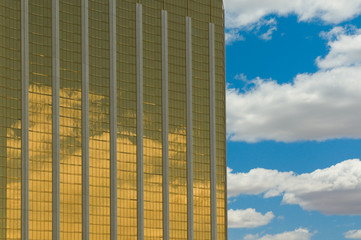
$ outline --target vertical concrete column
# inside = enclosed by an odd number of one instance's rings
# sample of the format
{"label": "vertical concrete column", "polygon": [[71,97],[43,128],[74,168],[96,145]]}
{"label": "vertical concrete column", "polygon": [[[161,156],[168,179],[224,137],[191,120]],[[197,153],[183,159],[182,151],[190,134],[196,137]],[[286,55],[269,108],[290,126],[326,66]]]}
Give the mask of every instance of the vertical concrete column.
{"label": "vertical concrete column", "polygon": [[88,43],[88,0],[81,0],[82,26],[82,240],[89,240],[89,66]]}
{"label": "vertical concrete column", "polygon": [[117,87],[116,82],[117,78],[116,71],[116,12],[116,0],[109,0],[109,16],[110,50],[110,209],[111,231],[111,240],[117,240],[117,107],[116,103],[117,95]]}
{"label": "vertical concrete column", "polygon": [[168,30],[167,11],[162,10],[162,125],[163,127],[162,132],[163,148],[162,146],[163,169],[163,240],[169,240],[169,153],[169,146],[168,135],[169,131],[168,126]]}
{"label": "vertical concrete column", "polygon": [[53,160],[52,169],[52,185],[53,216],[52,214],[53,222],[53,240],[60,240],[60,119],[59,102],[60,97],[59,93],[60,89],[60,74],[59,51],[59,0],[52,0],[52,121],[52,156]]}
{"label": "vertical concrete column", "polygon": [[137,3],[136,6],[136,41],[137,77],[137,225],[138,231],[137,229],[138,240],[144,240],[144,186],[143,151],[143,42],[142,19],[142,5]]}
{"label": "vertical concrete column", "polygon": [[187,101],[187,139],[186,137],[187,145],[187,215],[187,222],[188,240],[193,240],[194,233],[193,218],[193,144],[192,129],[193,131],[192,116],[192,33],[191,18],[187,16],[186,19],[186,83],[187,97],[186,95]]}
{"label": "vertical concrete column", "polygon": [[22,167],[21,206],[21,232],[23,240],[29,240],[29,38],[28,15],[28,0],[21,0],[21,49],[22,57],[21,61],[22,69]]}
{"label": "vertical concrete column", "polygon": [[212,240],[217,240],[217,206],[216,183],[216,130],[215,99],[215,57],[214,34],[214,24],[209,22],[209,61],[210,91],[210,166],[211,174],[210,178],[211,182],[211,235]]}

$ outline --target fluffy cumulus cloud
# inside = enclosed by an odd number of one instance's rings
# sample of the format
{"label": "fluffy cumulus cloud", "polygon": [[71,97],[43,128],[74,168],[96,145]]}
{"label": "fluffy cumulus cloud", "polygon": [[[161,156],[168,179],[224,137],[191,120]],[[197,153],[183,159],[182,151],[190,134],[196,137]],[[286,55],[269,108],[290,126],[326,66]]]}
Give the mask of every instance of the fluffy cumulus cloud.
{"label": "fluffy cumulus cloud", "polygon": [[361,230],[351,230],[349,231],[344,234],[345,238],[350,239],[361,239]]}
{"label": "fluffy cumulus cloud", "polygon": [[232,209],[228,210],[228,224],[230,228],[254,228],[266,225],[274,218],[274,214],[271,211],[264,214],[258,212],[254,209],[253,208],[250,208],[246,209],[242,209],[234,210]]}
{"label": "fluffy cumulus cloud", "polygon": [[339,67],[344,67],[361,66],[361,29],[355,29],[352,27],[348,28],[336,27],[327,33],[321,33],[321,37],[322,36],[326,37],[326,39],[330,40],[328,44],[330,51],[328,55],[324,58],[319,57],[316,61],[317,64],[320,69],[331,69]]}
{"label": "fluffy cumulus cloud", "polygon": [[268,234],[266,235],[260,236],[260,234],[251,234],[247,235],[242,239],[245,240],[311,240],[313,233],[312,233],[307,229],[303,228],[299,228],[293,231],[286,232],[273,235]]}
{"label": "fluffy cumulus cloud", "polygon": [[271,1],[267,0],[226,0],[224,1],[226,13],[226,28],[243,28],[256,23],[268,15],[273,14],[281,16],[286,16],[290,14],[296,14],[300,21],[320,20],[326,23],[338,23],[353,18],[361,13],[361,0],[339,0],[335,1],[325,0],[275,0]]}
{"label": "fluffy cumulus cloud", "polygon": [[228,193],[229,197],[235,197],[239,195],[262,195],[266,198],[281,196],[283,204],[295,204],[299,205],[306,210],[315,210],[328,215],[334,214],[339,215],[361,215],[361,207],[359,203],[361,202],[361,161],[358,159],[347,160],[325,169],[319,169],[313,172],[298,175],[292,172],[279,172],[276,170],[271,170],[260,168],[253,169],[246,173],[237,173],[228,168]]}
{"label": "fluffy cumulus cloud", "polygon": [[227,88],[227,134],[230,140],[237,141],[256,142],[264,140],[272,140],[286,142],[309,140],[323,141],[328,139],[349,138],[361,138],[361,112],[358,105],[361,101],[361,52],[361,29],[353,29],[335,28],[330,32],[322,35],[329,40],[329,52],[326,56],[315,59],[319,69],[316,73],[310,74],[305,73],[297,75],[292,83],[280,84],[273,80],[266,80],[258,78],[247,81],[254,85],[244,92],[231,87]]}

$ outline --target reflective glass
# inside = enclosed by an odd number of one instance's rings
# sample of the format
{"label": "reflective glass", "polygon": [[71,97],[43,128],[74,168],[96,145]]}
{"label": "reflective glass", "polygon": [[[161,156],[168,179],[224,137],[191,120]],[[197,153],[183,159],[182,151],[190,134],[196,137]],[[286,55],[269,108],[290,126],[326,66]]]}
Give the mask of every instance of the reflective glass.
{"label": "reflective glass", "polygon": [[136,154],[137,148],[136,143],[137,139],[136,134],[137,127],[136,122],[136,113],[137,109],[136,100],[137,95],[136,76],[136,44],[135,40],[136,30],[135,28],[136,14],[135,0],[118,0],[117,3],[117,98],[117,142],[117,160],[118,168],[117,172],[118,202],[118,239],[137,239],[137,159]]}
{"label": "reflective glass", "polygon": [[186,54],[185,37],[185,18],[187,7],[186,1],[171,0],[165,3],[165,8],[168,12],[168,48],[169,90],[168,96],[169,116],[169,185],[169,197],[170,239],[187,239],[187,159],[186,155],[187,151],[186,146],[187,121],[186,106],[186,65],[185,58]]}
{"label": "reflective glass", "polygon": [[143,6],[143,85],[143,126],[144,132],[143,136],[144,150],[143,148],[144,156],[144,234],[145,239],[163,239],[163,227],[162,184],[162,116],[162,60],[161,19],[162,0],[148,0],[142,2]]}
{"label": "reflective glass", "polygon": [[[162,112],[162,70],[161,9],[168,11],[168,60],[169,80],[168,84],[169,140],[169,221],[171,239],[187,239],[187,193],[187,154],[186,67],[185,16],[192,17],[192,58],[193,84],[192,89],[193,153],[194,239],[211,239],[210,159],[209,40],[209,22],[215,23],[216,124],[217,206],[217,233],[220,240],[226,239],[226,188],[225,133],[224,20],[221,0],[189,0],[185,1],[171,0],[116,0],[117,94],[117,159],[118,239],[137,239],[137,143],[136,26],[136,2],[143,4],[143,79],[144,207],[144,227],[145,239],[163,239]],[[29,0],[29,183],[29,226],[31,239],[52,239],[52,47],[52,1]],[[82,234],[82,139],[81,130],[82,94],[81,1],[59,0],[60,96],[60,235],[62,239],[80,239]],[[0,239],[19,239],[21,232],[21,35],[21,0],[5,0],[0,2],[0,228]],[[110,239],[110,103],[109,0],[89,0],[89,53],[89,173],[90,179],[89,194],[89,226],[91,239]]]}
{"label": "reflective glass", "polygon": [[52,235],[52,60],[52,20],[51,16],[52,10],[52,6],[51,1],[29,0],[29,101],[29,239],[50,239]]}
{"label": "reflective glass", "polygon": [[110,121],[109,112],[110,104],[109,93],[110,95],[109,58],[109,11],[108,0],[88,0],[89,32],[89,127],[90,131],[89,144],[89,225],[90,239],[97,239],[101,240],[110,238]]}
{"label": "reflective glass", "polygon": [[80,1],[64,0],[59,0],[59,24],[60,30],[59,34],[60,64],[60,129],[60,227],[60,238],[72,240],[81,239],[82,223],[82,182],[81,178],[82,168],[82,159],[81,118],[81,97],[82,93],[81,84],[81,7]]}
{"label": "reflective glass", "polygon": [[22,91],[21,74],[21,15],[20,0],[8,0],[0,2],[0,239],[21,239],[21,117],[22,113],[21,100]]}

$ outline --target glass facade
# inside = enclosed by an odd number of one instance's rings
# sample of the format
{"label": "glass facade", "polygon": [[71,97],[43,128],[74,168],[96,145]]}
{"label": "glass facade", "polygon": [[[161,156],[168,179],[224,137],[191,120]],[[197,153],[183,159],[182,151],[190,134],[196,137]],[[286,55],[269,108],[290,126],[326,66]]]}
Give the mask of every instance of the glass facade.
{"label": "glass facade", "polygon": [[117,116],[117,125],[118,129],[117,150],[118,151],[117,158],[118,167],[117,174],[118,193],[117,197],[118,203],[118,239],[137,239],[137,145],[136,147],[137,137],[136,135],[137,129],[136,119],[137,115],[137,97],[136,74],[136,44],[135,40],[136,32],[136,0],[130,0],[128,1],[117,1],[117,42],[116,46],[117,50]]}
{"label": "glass facade", "polygon": [[51,238],[52,232],[52,60],[52,25],[51,21],[52,5],[50,1],[30,0],[28,5],[29,9],[29,239],[47,239]]}
{"label": "glass facade", "polygon": [[143,125],[144,133],[143,137],[144,147],[144,233],[144,239],[163,239],[162,195],[162,50],[161,27],[161,16],[160,12],[163,2],[159,0],[142,1],[143,7],[143,99]]}
{"label": "glass facade", "polygon": [[110,99],[109,54],[109,8],[108,1],[104,0],[88,0],[89,30],[89,90],[89,127],[90,131],[89,136],[89,225],[90,239],[110,239],[110,157],[110,124],[109,119]]}
{"label": "glass facade", "polygon": [[169,120],[169,207],[169,217],[170,239],[187,239],[187,155],[186,137],[187,131],[187,117],[186,112],[187,104],[186,99],[187,95],[186,90],[186,48],[185,37],[186,33],[185,28],[185,18],[187,11],[187,1],[172,0],[165,3],[165,8],[168,12],[168,77],[169,91],[168,102],[169,112],[168,116]]}
{"label": "glass facade", "polygon": [[21,142],[22,136],[21,132],[22,100],[21,61],[21,0],[7,0],[0,2],[0,239],[21,239]]}
{"label": "glass facade", "polygon": [[59,0],[59,41],[60,63],[60,91],[59,95],[60,131],[60,193],[61,197],[60,202],[60,238],[72,240],[80,239],[82,235],[82,180],[81,176],[82,172],[82,162],[81,113],[81,100],[82,90],[81,77],[82,73],[81,66],[81,8],[80,1],[64,0]]}
{"label": "glass facade", "polygon": [[[169,234],[169,239],[187,239],[189,235],[188,222],[193,215],[193,235],[196,240],[216,239],[227,240],[226,207],[225,79],[224,44],[224,16],[222,0],[115,0],[115,11],[116,85],[116,160],[117,165],[116,192],[111,192],[111,132],[111,96],[110,20],[110,0],[59,0],[58,19],[53,16],[54,1],[28,0],[5,0],[0,2],[0,239],[21,239],[22,234],[29,239],[52,239],[54,231],[59,230],[60,239],[82,239],[82,226],[89,226],[89,239],[165,239],[165,234]],[[86,111],[89,115],[89,212],[83,211],[83,152],[82,111]],[[53,93],[54,69],[59,70],[59,133],[54,136],[53,107]],[[28,42],[24,45],[29,55],[28,67],[30,73],[22,80],[22,24],[26,24],[28,28]],[[88,52],[82,52],[82,5],[86,1],[88,5]],[[53,175],[53,138],[59,138],[60,145],[59,180]],[[82,66],[85,55],[89,60],[88,71],[88,108],[82,105],[84,73]],[[29,120],[29,152],[22,151],[22,137],[27,129],[22,129],[22,115],[28,111]],[[191,18],[192,62],[187,64],[186,29],[186,16]],[[210,71],[213,67],[210,60],[210,41],[214,41],[215,102],[214,107],[212,102]],[[165,80],[162,60],[163,34],[166,30],[168,37],[168,73]],[[137,41],[136,4],[142,4],[142,42]],[[187,111],[187,66],[191,66],[192,74],[191,112]],[[142,138],[143,181],[138,183],[137,176],[139,147],[136,142]],[[212,189],[211,162],[212,153],[211,141],[215,142],[216,189]],[[136,58],[140,43],[143,51],[142,64],[142,87],[137,83],[139,64]],[[23,192],[29,193],[29,219],[24,219],[21,198]],[[163,81],[168,81],[168,111],[164,112],[162,98],[164,93]],[[137,113],[141,103],[143,136],[137,136]],[[110,211],[116,211],[117,230],[111,229]],[[163,179],[164,158],[169,162],[169,179]],[[59,202],[53,199],[54,182],[60,185]],[[59,49],[59,65],[53,65],[53,48]],[[169,202],[163,202],[164,188],[164,183],[169,185]],[[162,28],[162,10],[167,12],[167,29]],[[189,200],[188,183],[193,178],[193,198]],[[137,220],[139,210],[144,214],[144,226],[139,225]],[[59,35],[53,35],[54,19],[59,23]],[[166,132],[162,118],[167,112],[169,132]],[[60,218],[59,228],[52,229],[54,216]],[[191,131],[192,149],[187,149],[187,135]],[[137,101],[137,90],[143,89],[142,102]],[[215,123],[212,127],[210,108],[215,110]],[[22,105],[24,91],[29,94],[29,101]],[[210,23],[214,24],[214,39],[210,39]],[[193,172],[189,173],[187,167],[189,160],[193,161]],[[144,207],[140,207],[138,199],[141,193],[144,198]],[[111,209],[111,197],[117,200],[116,209]],[[168,135],[168,144],[163,144],[163,133]],[[28,188],[22,186],[22,179],[30,183]],[[54,211],[53,204],[59,204],[60,212]],[[165,203],[169,208],[169,213],[163,214]],[[189,116],[192,120],[192,128],[186,123]],[[22,23],[23,17],[27,9],[28,19]],[[163,148],[168,148],[168,156],[163,156]],[[216,216],[212,216],[212,206],[216,206]],[[23,82],[28,82],[28,89],[23,89]],[[144,229],[144,236],[139,236],[139,229]],[[191,159],[186,158],[189,151],[193,153]],[[193,205],[193,212],[188,212],[189,205]],[[28,167],[21,165],[24,160],[28,162]],[[212,225],[212,218],[216,218],[216,225]],[[30,229],[24,233],[23,225]],[[215,226],[216,236],[211,235]],[[215,191],[216,199],[210,198]],[[139,186],[145,190],[140,193]],[[213,130],[216,138],[211,137]]]}
{"label": "glass facade", "polygon": [[192,19],[192,69],[193,73],[192,86],[193,97],[192,95],[193,123],[193,179],[194,177],[193,190],[194,218],[194,239],[199,240],[211,239],[211,214],[210,183],[210,135],[209,90],[209,35],[210,5],[210,1],[206,0],[196,1],[194,0],[189,2],[190,5],[189,14]]}
{"label": "glass facade", "polygon": [[224,58],[225,54],[224,21],[224,13],[222,10],[222,1],[212,0],[211,20],[215,25],[215,98],[216,130],[216,179],[217,213],[217,240],[227,240],[226,217],[227,208],[226,189],[226,166],[225,162],[226,156],[226,140],[224,136],[226,135],[226,127],[225,123],[226,119],[225,110],[225,82],[224,78],[225,74],[225,62]]}

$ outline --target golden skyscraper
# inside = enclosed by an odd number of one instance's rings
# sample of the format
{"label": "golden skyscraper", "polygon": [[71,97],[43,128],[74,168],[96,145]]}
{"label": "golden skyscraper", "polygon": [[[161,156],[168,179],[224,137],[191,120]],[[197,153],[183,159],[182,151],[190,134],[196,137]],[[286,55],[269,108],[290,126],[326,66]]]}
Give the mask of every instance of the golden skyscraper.
{"label": "golden skyscraper", "polygon": [[86,239],[156,239],[227,240],[225,108],[225,78],[224,13],[222,0],[2,0],[0,4],[0,239],[62,239],[67,240]]}

